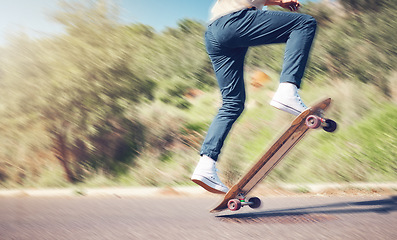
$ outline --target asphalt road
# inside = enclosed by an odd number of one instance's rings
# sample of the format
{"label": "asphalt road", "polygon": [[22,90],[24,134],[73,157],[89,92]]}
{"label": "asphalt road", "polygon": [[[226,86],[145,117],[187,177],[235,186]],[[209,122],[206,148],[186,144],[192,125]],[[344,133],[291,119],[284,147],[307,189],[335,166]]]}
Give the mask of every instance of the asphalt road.
{"label": "asphalt road", "polygon": [[351,197],[307,196],[286,196],[262,198],[262,206],[255,210],[245,207],[237,212],[226,211],[216,214],[211,214],[207,211],[216,204],[219,199],[210,196],[194,197],[152,197],[148,198],[136,197],[75,197],[0,197],[0,240],[16,239],[20,240],[49,239],[160,239],[198,239],[202,240],[213,239],[372,239],[397,239],[397,196],[359,196]]}

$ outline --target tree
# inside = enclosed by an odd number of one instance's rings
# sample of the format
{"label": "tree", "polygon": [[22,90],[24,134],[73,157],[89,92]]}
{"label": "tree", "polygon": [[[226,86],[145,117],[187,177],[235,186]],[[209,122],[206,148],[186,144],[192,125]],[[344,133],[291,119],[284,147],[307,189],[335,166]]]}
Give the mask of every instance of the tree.
{"label": "tree", "polygon": [[389,5],[390,1],[391,2],[395,0],[342,0],[344,1],[340,1],[340,2],[345,9],[355,14],[358,14],[370,12],[377,12]]}
{"label": "tree", "polygon": [[8,53],[14,56],[8,66],[7,77],[10,85],[6,90],[12,92],[13,101],[8,101],[14,105],[9,117],[14,118],[16,114],[24,121],[23,126],[28,126],[33,122],[41,121],[52,141],[53,152],[64,168],[68,180],[73,183],[80,178],[76,173],[80,172],[79,165],[88,159],[75,159],[85,155],[80,152],[91,151],[97,155],[102,150],[96,148],[103,145],[98,143],[98,139],[103,137],[106,128],[119,129],[115,142],[125,141],[116,145],[132,153],[137,150],[137,140],[131,142],[131,137],[124,138],[126,133],[137,127],[124,114],[127,110],[131,112],[135,104],[145,97],[150,98],[153,85],[151,81],[134,72],[131,66],[132,58],[126,50],[128,44],[123,36],[123,29],[117,21],[117,14],[116,7],[106,1],[93,1],[85,4],[74,2],[62,2],[63,10],[56,15],[55,19],[66,27],[67,34],[53,39],[35,42],[31,41],[20,42],[15,44],[15,48]]}
{"label": "tree", "polygon": [[[53,64],[58,65],[59,72],[64,74],[57,74],[54,79],[56,84],[51,86],[52,90],[57,92],[58,88],[65,95],[61,96],[53,95],[49,96],[51,104],[45,110],[49,128],[54,140],[57,158],[66,166],[69,158],[64,148],[78,142],[83,146],[101,152],[94,144],[99,142],[94,140],[101,136],[106,126],[115,129],[121,129],[125,127],[133,127],[124,131],[131,132],[135,127],[126,122],[124,112],[133,108],[133,104],[140,101],[142,97],[150,97],[153,86],[153,82],[133,71],[131,67],[133,63],[132,52],[128,52],[129,42],[123,35],[123,29],[117,21],[117,7],[106,1],[93,1],[92,4],[64,3],[64,11],[56,15],[56,20],[65,25],[68,35],[61,38],[57,44],[58,61]],[[128,142],[122,148],[129,147],[130,152],[137,151],[135,143]],[[113,154],[104,157],[115,159]],[[69,179],[74,180],[72,175]]]}

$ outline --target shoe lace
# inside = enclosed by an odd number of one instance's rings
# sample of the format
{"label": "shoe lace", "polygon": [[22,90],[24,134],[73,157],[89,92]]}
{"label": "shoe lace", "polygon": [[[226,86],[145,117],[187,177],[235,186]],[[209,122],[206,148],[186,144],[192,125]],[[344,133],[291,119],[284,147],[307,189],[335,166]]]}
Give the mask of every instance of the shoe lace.
{"label": "shoe lace", "polygon": [[295,97],[296,96],[298,101],[301,106],[306,108],[307,107],[303,102],[299,94],[298,93],[297,91],[296,93]]}
{"label": "shoe lace", "polygon": [[214,166],[215,175],[218,179],[219,178],[218,175],[218,173],[221,171]]}

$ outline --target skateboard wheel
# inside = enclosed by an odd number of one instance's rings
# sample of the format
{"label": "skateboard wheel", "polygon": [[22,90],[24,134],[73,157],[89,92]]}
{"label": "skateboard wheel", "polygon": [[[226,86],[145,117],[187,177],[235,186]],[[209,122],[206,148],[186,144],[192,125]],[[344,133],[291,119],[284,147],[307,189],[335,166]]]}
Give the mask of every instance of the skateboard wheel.
{"label": "skateboard wheel", "polygon": [[261,205],[261,201],[260,199],[256,197],[253,197],[249,199],[249,202],[252,203],[248,206],[250,206],[250,208],[256,209],[254,208],[259,208]]}
{"label": "skateboard wheel", "polygon": [[325,126],[323,128],[325,131],[330,132],[334,132],[337,128],[337,123],[334,121],[330,119],[326,119],[325,122]]}
{"label": "skateboard wheel", "polygon": [[232,211],[236,211],[240,209],[242,205],[241,204],[240,200],[236,199],[232,199],[228,201],[228,208]]}
{"label": "skateboard wheel", "polygon": [[306,123],[307,127],[312,128],[310,129],[315,129],[321,126],[321,119],[317,116],[313,115],[309,115],[306,119]]}

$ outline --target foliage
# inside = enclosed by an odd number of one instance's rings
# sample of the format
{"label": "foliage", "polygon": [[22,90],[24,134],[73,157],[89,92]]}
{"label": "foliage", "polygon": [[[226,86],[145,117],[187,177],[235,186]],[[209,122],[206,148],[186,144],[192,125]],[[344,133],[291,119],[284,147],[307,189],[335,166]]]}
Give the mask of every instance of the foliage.
{"label": "foliage", "polygon": [[[93,151],[95,156],[99,155],[111,159],[116,162],[130,160],[125,154],[120,154],[126,146],[130,152],[137,151],[139,141],[135,139],[133,143],[128,136],[136,127],[129,127],[137,123],[131,122],[124,114],[125,110],[132,111],[132,104],[139,101],[145,96],[150,98],[153,85],[151,81],[135,73],[131,67],[133,62],[126,50],[128,43],[114,18],[112,8],[100,1],[96,5],[88,6],[81,4],[64,3],[65,11],[57,15],[56,20],[65,25],[68,34],[57,38],[38,42],[21,39],[4,52],[8,61],[2,64],[4,71],[3,82],[10,85],[2,89],[8,91],[1,97],[11,96],[3,101],[6,109],[7,119],[21,119],[23,127],[27,127],[39,122],[43,129],[43,134],[53,142],[46,146],[47,151],[52,151],[64,167],[69,181],[81,180],[82,165],[90,164],[88,154]],[[102,147],[99,140],[109,142],[114,141],[126,143],[116,143],[112,153]],[[24,131],[15,123],[12,129],[16,131]],[[115,136],[120,135],[119,139],[115,140]],[[115,166],[107,166],[114,170]]]}
{"label": "foliage", "polygon": [[[339,125],[337,133],[327,134],[322,131],[315,131],[294,149],[281,166],[272,173],[271,177],[273,181],[298,182],[322,182],[387,181],[395,181],[395,173],[397,169],[395,158],[396,141],[397,137],[396,120],[395,116],[397,112],[396,104],[391,104],[384,98],[379,97],[379,91],[366,85],[342,83],[328,88],[331,93],[338,90],[339,94],[334,94],[334,103],[327,115],[332,115]],[[360,89],[356,92],[350,92],[355,89]],[[361,102],[357,101],[361,97]]]}

